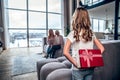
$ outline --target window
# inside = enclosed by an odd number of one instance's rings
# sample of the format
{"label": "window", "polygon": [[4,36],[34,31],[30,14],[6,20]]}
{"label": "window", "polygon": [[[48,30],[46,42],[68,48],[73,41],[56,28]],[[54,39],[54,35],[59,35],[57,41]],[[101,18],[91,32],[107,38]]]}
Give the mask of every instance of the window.
{"label": "window", "polygon": [[91,19],[93,31],[96,32],[104,32],[105,28],[105,20],[93,19]]}
{"label": "window", "polygon": [[49,20],[48,24],[48,28],[51,29],[61,29],[61,16],[57,14],[48,14],[48,22]]}
{"label": "window", "polygon": [[120,35],[120,20],[118,20],[118,35]]}
{"label": "window", "polygon": [[48,1],[49,5],[48,3],[48,12],[54,12],[61,13],[61,0],[51,0],[53,1],[49,0]]}
{"label": "window", "polygon": [[28,0],[28,9],[31,10],[42,11],[46,11],[46,0],[34,0],[36,1],[32,0]]}
{"label": "window", "polygon": [[27,28],[27,16],[26,11],[17,10],[13,10],[9,9],[8,11],[9,15],[8,13],[9,17],[8,15],[9,19],[8,17],[9,21],[9,25],[8,28]]}
{"label": "window", "polygon": [[33,12],[29,11],[29,28],[37,28],[46,29],[46,13],[37,12]]}
{"label": "window", "polygon": [[14,29],[16,30],[10,29],[9,28],[9,33],[10,43],[10,47],[27,47],[27,30],[20,30]]}
{"label": "window", "polygon": [[98,19],[93,19],[93,30],[94,32],[98,32]]}
{"label": "window", "polygon": [[87,4],[90,6],[103,1],[105,0],[84,0],[86,5]]}
{"label": "window", "polygon": [[120,17],[120,1],[119,4],[119,8],[118,17]]}
{"label": "window", "polygon": [[[5,2],[5,3],[9,4],[5,6],[7,6],[7,8],[11,8],[22,9],[26,9],[27,8],[26,5],[27,0],[4,0]],[[8,2],[7,3],[7,1],[8,1]]]}
{"label": "window", "polygon": [[99,32],[104,32],[105,28],[105,21],[103,20],[99,20]]}
{"label": "window", "polygon": [[56,29],[60,31],[61,34],[62,32],[62,26],[64,21],[63,18],[63,0],[34,0],[4,0],[5,6],[5,18],[6,24],[8,28],[9,39],[10,44],[10,48],[15,47],[23,47],[38,46],[42,46],[42,38],[48,35],[47,34],[48,29],[52,28],[53,30],[57,30]]}

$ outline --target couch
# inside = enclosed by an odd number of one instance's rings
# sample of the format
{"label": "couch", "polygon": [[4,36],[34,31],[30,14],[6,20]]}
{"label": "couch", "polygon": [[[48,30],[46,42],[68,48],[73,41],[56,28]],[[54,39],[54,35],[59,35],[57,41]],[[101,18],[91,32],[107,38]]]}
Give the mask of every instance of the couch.
{"label": "couch", "polygon": [[[95,68],[93,78],[93,80],[120,80],[120,49],[119,51],[120,45],[120,40],[111,40],[109,41],[102,41],[103,44],[105,48],[105,52],[103,54],[104,65],[103,67],[99,67]],[[37,64],[38,80],[71,80],[71,63],[68,61],[67,61],[65,57],[58,57],[60,58],[52,59],[52,61],[48,59],[47,59],[43,61],[38,61]],[[96,47],[97,46],[93,47],[96,48]]]}
{"label": "couch", "polygon": [[103,32],[94,32],[94,33],[98,39],[105,39],[105,36]]}
{"label": "couch", "polygon": [[[70,69],[72,64],[65,58],[67,57],[61,56],[63,57],[59,57],[54,59],[52,58],[53,59],[48,58],[50,59],[41,60],[37,62],[37,70],[38,80],[46,80],[46,79],[48,75],[49,74],[53,71],[58,69],[62,69],[65,68],[65,69],[69,68]],[[48,66],[49,66],[49,67],[48,68]]]}

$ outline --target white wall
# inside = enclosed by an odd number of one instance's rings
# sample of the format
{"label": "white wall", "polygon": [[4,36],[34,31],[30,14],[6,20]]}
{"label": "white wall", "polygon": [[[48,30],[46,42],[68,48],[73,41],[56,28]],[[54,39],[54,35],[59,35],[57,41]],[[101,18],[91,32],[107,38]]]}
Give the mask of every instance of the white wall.
{"label": "white wall", "polygon": [[110,20],[114,19],[115,13],[115,2],[113,2],[106,4],[92,9],[90,9],[88,10],[90,15],[90,17],[100,19],[102,19],[107,20],[105,19]]}

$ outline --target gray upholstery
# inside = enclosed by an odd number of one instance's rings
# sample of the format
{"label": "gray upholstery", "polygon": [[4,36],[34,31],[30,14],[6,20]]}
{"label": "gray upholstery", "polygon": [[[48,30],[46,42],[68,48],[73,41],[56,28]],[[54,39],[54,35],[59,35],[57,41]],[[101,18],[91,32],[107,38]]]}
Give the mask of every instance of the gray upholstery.
{"label": "gray upholstery", "polygon": [[[107,41],[103,42],[105,41],[102,42],[105,48],[105,52],[103,54],[104,65],[103,67],[99,67],[95,68],[93,78],[93,80],[120,80],[120,40],[117,41],[117,40],[113,41]],[[68,68],[64,69],[66,68],[63,69],[61,66],[60,68],[55,68],[55,70],[53,70],[53,67],[50,73],[46,75],[47,76],[43,79],[46,80],[71,80],[67,78],[69,78],[72,76],[68,73],[64,74],[64,70],[69,69],[71,64],[71,63],[69,65],[69,60],[68,62],[65,58],[65,61],[64,58],[56,58],[56,60],[62,64],[63,64]],[[50,69],[49,68],[52,66],[48,65],[50,66],[46,66],[46,68]],[[44,74],[48,72],[46,71],[45,73],[45,71],[41,74]],[[57,67],[58,64],[55,64],[56,66]],[[96,47],[97,46],[93,47],[96,48]],[[39,74],[38,77],[40,76]],[[48,62],[47,64],[49,64]],[[67,72],[66,70],[65,72]],[[43,75],[42,77],[44,77]],[[39,64],[40,66],[40,63]]]}
{"label": "gray upholstery", "polygon": [[67,57],[64,56],[56,58],[59,62],[63,62],[63,61],[67,59],[65,58]]}
{"label": "gray upholstery", "polygon": [[55,52],[54,58],[57,58],[63,56],[63,48],[60,49]]}
{"label": "gray upholstery", "polygon": [[71,68],[72,67],[72,63],[68,60],[65,60],[61,63],[65,64],[68,68]]}
{"label": "gray upholstery", "polygon": [[46,80],[46,78],[48,75],[48,74],[57,69],[63,68],[67,68],[65,64],[58,62],[50,62],[52,63],[48,63],[43,66],[42,66],[40,74],[40,80]]}
{"label": "gray upholstery", "polygon": [[37,62],[37,70],[38,80],[40,80],[40,75],[41,67],[47,63],[54,62],[58,62],[58,60],[56,59],[44,59]]}
{"label": "gray upholstery", "polygon": [[[59,69],[55,70],[48,75],[46,79],[47,80],[72,80],[72,70],[70,69]],[[56,76],[56,74],[57,74],[57,75]]]}
{"label": "gray upholstery", "polygon": [[104,33],[102,32],[94,32],[97,38],[100,39],[105,39]]}
{"label": "gray upholstery", "polygon": [[54,62],[62,62],[67,59],[63,56],[61,57],[59,57],[55,59],[47,59],[41,60],[37,62],[37,70],[38,80],[40,80],[40,75],[41,67],[47,63]]}

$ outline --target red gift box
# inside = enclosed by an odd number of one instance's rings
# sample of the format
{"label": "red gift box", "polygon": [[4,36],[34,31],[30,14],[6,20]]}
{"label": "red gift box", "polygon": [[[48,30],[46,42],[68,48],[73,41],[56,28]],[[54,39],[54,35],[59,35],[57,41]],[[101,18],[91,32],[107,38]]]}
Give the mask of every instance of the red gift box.
{"label": "red gift box", "polygon": [[102,55],[100,50],[96,49],[80,49],[79,52],[79,58],[80,62],[79,60],[80,63],[80,67],[83,68],[97,67],[102,66],[104,65]]}

